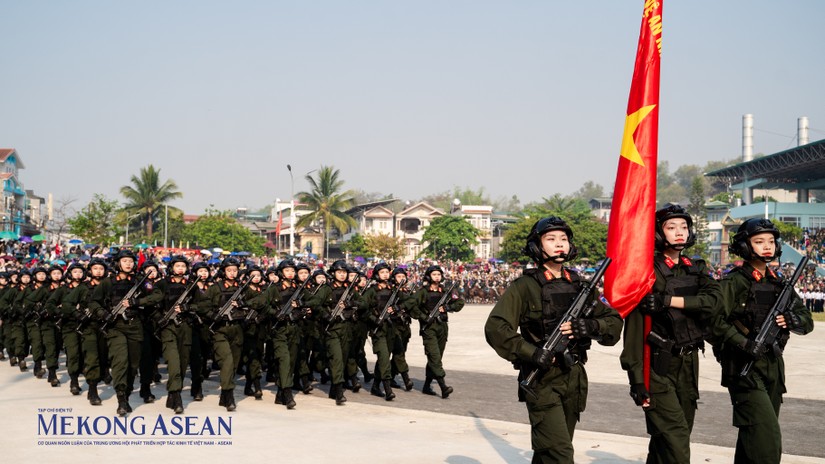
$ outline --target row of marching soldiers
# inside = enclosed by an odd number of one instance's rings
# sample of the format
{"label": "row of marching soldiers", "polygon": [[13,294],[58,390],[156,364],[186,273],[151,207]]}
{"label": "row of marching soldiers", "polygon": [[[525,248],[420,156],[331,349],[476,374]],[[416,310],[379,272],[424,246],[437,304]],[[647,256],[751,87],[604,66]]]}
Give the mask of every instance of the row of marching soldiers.
{"label": "row of marching soldiers", "polygon": [[[192,400],[203,401],[203,381],[209,375],[208,358],[219,368],[220,396],[219,405],[235,411],[235,378],[242,372],[245,377],[244,395],[263,398],[262,378],[277,387],[276,402],[292,410],[296,405],[293,389],[309,394],[319,372],[323,384],[330,382],[329,397],[339,405],[346,403],[345,388],[357,393],[362,386],[357,375],[360,369],[365,382],[372,382],[371,393],[389,401],[395,398],[394,388],[413,389],[405,354],[412,335],[411,322],[417,318],[427,360],[423,394],[437,395],[431,384],[436,380],[444,399],[454,390],[446,384],[441,359],[448,339],[447,313],[461,310],[465,302],[443,284],[443,271],[436,265],[427,269],[420,289],[408,283],[405,269],[377,264],[370,280],[342,260],[334,262],[327,273],[287,259],[266,271],[255,265],[244,266],[234,257],[224,259],[214,277],[205,263],[190,264],[184,256],[171,256],[164,278],[157,264],[147,260],[138,268],[134,253],[123,249],[113,259],[111,269],[103,259],[92,259],[87,266],[74,262],[64,271],[58,267],[0,274],[0,341],[9,351],[11,365],[27,371],[27,354],[32,353],[35,377],[42,378],[48,369],[48,380],[54,388],[60,385],[57,375],[59,351],[64,347],[72,395],[81,395],[80,374],[86,378],[88,400],[93,406],[103,403],[97,390],[101,380],[115,388],[118,415],[124,416],[133,410],[128,400],[139,372],[141,397],[146,404],[156,401],[150,385],[161,380],[157,368],[160,354],[167,363],[167,407],[179,414],[185,410],[181,396],[186,369],[190,368]],[[368,336],[377,359],[374,370],[369,372],[364,348]]]}

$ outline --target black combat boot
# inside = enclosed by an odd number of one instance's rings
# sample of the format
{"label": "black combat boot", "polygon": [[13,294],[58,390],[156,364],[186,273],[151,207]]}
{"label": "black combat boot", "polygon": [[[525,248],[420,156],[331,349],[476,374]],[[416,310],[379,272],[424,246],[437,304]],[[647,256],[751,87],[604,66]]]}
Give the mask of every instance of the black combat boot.
{"label": "black combat boot", "polygon": [[325,369],[321,371],[320,376],[320,384],[325,385],[330,381],[330,377],[327,373],[327,369]]}
{"label": "black combat boot", "polygon": [[414,384],[412,380],[411,380],[409,376],[409,372],[402,372],[401,375],[404,385],[406,391],[410,391],[414,388]]}
{"label": "black combat boot", "polygon": [[336,384],[332,384],[330,387],[328,397],[331,399],[335,399],[336,395],[336,391],[337,389]]}
{"label": "black combat boot", "polygon": [[117,392],[116,396],[118,401],[117,414],[121,417],[127,416],[129,407],[126,395],[124,392]]}
{"label": "black combat boot", "polygon": [[363,358],[358,361],[358,366],[363,374],[365,382],[366,383],[371,382],[374,378],[374,376],[370,374],[367,364],[366,359],[367,358]]}
{"label": "black combat boot", "polygon": [[141,383],[140,391],[139,394],[141,398],[143,398],[144,403],[150,404],[154,402],[156,398],[151,391],[151,383]]}
{"label": "black combat boot", "polygon": [[33,373],[35,377],[41,379],[46,373],[45,369],[42,368],[42,361],[35,361]]}
{"label": "black combat boot", "polygon": [[381,397],[385,397],[385,393],[381,391],[380,385],[381,381],[377,375],[373,378],[372,386],[370,390],[370,393],[374,396]]}
{"label": "black combat boot", "polygon": [[153,380],[155,384],[160,384],[162,380],[161,374],[159,372],[158,366],[156,363],[154,366],[153,376]]}
{"label": "black combat boot", "polygon": [[89,390],[87,394],[87,399],[89,400],[90,404],[94,406],[101,405],[102,401],[98,394],[97,387],[97,382],[88,382],[89,386]]}
{"label": "black combat boot", "polygon": [[0,350],[0,361],[2,361],[6,359],[5,355],[3,351],[4,350]]}
{"label": "black combat boot", "polygon": [[203,399],[203,395],[202,384],[200,383],[194,383],[193,381],[190,391],[191,396],[192,396],[194,401],[202,401]]}
{"label": "black combat boot", "polygon": [[182,400],[179,390],[175,392],[169,392],[169,397],[171,401],[167,401],[167,407],[174,410],[175,414],[182,414],[184,411]]}
{"label": "black combat boot", "polygon": [[219,406],[226,406],[227,402],[225,401],[227,400],[226,395],[226,391],[228,390],[221,390],[221,392],[219,400]]}
{"label": "black combat boot", "polygon": [[422,389],[422,393],[429,395],[436,395],[436,392],[433,390],[431,385],[433,378],[428,375],[425,380],[424,385]]}
{"label": "black combat boot", "polygon": [[394,375],[390,381],[390,383],[391,387],[396,388],[401,388],[401,385],[397,383],[397,382]]}
{"label": "black combat boot", "polygon": [[[385,394],[384,396],[386,401],[392,401],[396,396],[392,390],[391,381],[389,380],[383,380],[383,383]],[[375,385],[376,381],[374,381]]]}
{"label": "black combat boot", "polygon": [[441,396],[446,399],[453,392],[453,388],[450,386],[446,385],[446,383],[444,379],[444,377],[437,377],[436,380],[441,390]]}
{"label": "black combat boot", "polygon": [[223,406],[226,406],[226,410],[231,412],[238,408],[235,405],[235,389],[230,390],[221,390],[221,394],[224,398],[223,402]]}
{"label": "black combat boot", "polygon": [[283,404],[290,410],[295,408],[296,404],[294,400],[293,393],[291,388],[282,389],[282,396]]}
{"label": "black combat boot", "polygon": [[343,405],[347,400],[347,399],[344,395],[344,388],[342,383],[340,383],[333,386],[337,389],[336,390],[335,395],[336,405]]}
{"label": "black combat boot", "polygon": [[60,383],[56,375],[56,368],[49,368],[48,371],[48,381],[51,385],[52,387],[56,387],[60,385]]}
{"label": "black combat boot", "polygon": [[21,358],[19,361],[19,362],[18,366],[21,372],[25,372],[27,369],[27,365],[25,360]]}
{"label": "black combat boot", "polygon": [[9,359],[11,367],[12,366],[16,366],[18,363],[18,358],[11,355]]}
{"label": "black combat boot", "polygon": [[305,375],[301,377],[301,389],[304,394],[310,394],[313,389],[312,383],[309,375]]}
{"label": "black combat boot", "polygon": [[247,396],[255,396],[255,390],[253,384],[253,383],[250,379],[246,379],[245,384],[244,391],[244,395]]}
{"label": "black combat boot", "polygon": [[112,378],[111,373],[109,369],[105,369],[105,374],[103,378],[104,383],[108,385],[111,385],[113,379]]}
{"label": "black combat boot", "polygon": [[172,392],[168,392],[167,397],[166,404],[165,402],[165,407],[170,409],[174,409],[174,401],[173,397]]}
{"label": "black combat boot", "polygon": [[253,382],[254,394],[255,399],[257,400],[261,400],[262,398],[262,391],[260,378],[256,378]]}
{"label": "black combat boot", "polygon": [[81,389],[79,385],[78,376],[78,374],[71,374],[70,377],[70,393],[73,395],[78,395],[81,393]]}
{"label": "black combat boot", "polygon": [[129,398],[132,392],[132,390],[130,389],[125,392],[125,395],[126,401],[125,405],[127,412],[130,413],[132,412],[132,408],[129,402]]}
{"label": "black combat boot", "polygon": [[357,394],[360,390],[362,386],[358,379],[357,374],[356,374],[352,376],[350,380],[352,388],[352,392]]}

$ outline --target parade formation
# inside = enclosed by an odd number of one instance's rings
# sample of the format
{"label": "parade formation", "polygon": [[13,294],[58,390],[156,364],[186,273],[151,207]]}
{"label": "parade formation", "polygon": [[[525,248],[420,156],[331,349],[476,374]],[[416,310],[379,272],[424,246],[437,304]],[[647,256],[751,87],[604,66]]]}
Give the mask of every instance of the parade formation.
{"label": "parade formation", "polygon": [[[310,393],[318,382],[329,385],[329,399],[344,406],[347,391],[357,393],[369,383],[369,393],[392,402],[398,389],[414,389],[405,355],[414,335],[421,338],[427,361],[421,393],[446,399],[455,393],[442,363],[449,332],[448,314],[464,308],[456,280],[447,280],[444,269],[433,263],[418,276],[380,260],[366,273],[341,259],[324,268],[286,258],[268,269],[229,255],[216,268],[174,254],[164,266],[125,247],[110,256],[48,267],[12,268],[0,273],[0,340],[12,366],[60,388],[58,359],[63,351],[70,395],[85,394],[90,405],[102,405],[100,388],[112,388],[116,400],[115,413],[122,418],[132,412],[132,391],[138,384],[140,401],[151,404],[161,395],[151,389],[162,380],[158,365],[166,364],[165,405],[175,414],[184,414],[183,386],[188,371],[193,402],[204,401],[203,381],[216,369],[220,388],[217,405],[236,411],[235,384],[242,377],[244,395],[260,400],[266,388],[276,391],[275,403],[291,410],[299,403],[294,392]],[[519,369],[519,400],[526,403],[533,432],[534,462],[572,462],[574,431],[587,402],[587,353],[593,342],[612,347],[623,338],[621,366],[628,374],[631,400],[643,409],[650,440],[647,462],[690,463],[690,438],[699,396],[698,354],[710,346],[722,369],[722,385],[728,388],[733,406],[733,425],[738,427],[737,462],[777,462],[782,453],[778,414],[785,388],[782,353],[791,333],[803,335],[813,330],[811,314],[793,288],[794,278],[782,278],[768,265],[780,257],[779,232],[769,220],[751,219],[742,223],[729,249],[745,260],[719,281],[702,260],[684,255],[696,240],[691,218],[680,205],[668,204],[656,212],[654,270],[657,279],[652,291],[623,319],[600,295],[598,283],[612,260],[606,259],[590,281],[567,264],[578,255],[572,228],[560,217],[543,217],[532,226],[523,251],[534,263],[510,284],[492,310],[485,326],[485,338],[497,354]],[[366,346],[371,346],[375,367],[369,368]]]}

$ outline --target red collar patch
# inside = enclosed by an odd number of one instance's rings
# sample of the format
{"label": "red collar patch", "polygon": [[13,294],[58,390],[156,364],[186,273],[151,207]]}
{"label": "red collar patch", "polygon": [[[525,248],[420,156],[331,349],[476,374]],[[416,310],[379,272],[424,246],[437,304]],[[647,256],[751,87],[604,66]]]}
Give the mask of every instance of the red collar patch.
{"label": "red collar patch", "polygon": [[671,269],[676,265],[676,262],[672,260],[669,256],[664,256],[664,261],[670,270]]}
{"label": "red collar patch", "polygon": [[752,275],[755,281],[758,282],[763,278],[763,276],[758,270],[754,269],[752,273]]}
{"label": "red collar patch", "polygon": [[692,266],[692,263],[690,259],[684,256],[682,256],[681,259],[682,263],[687,266]]}

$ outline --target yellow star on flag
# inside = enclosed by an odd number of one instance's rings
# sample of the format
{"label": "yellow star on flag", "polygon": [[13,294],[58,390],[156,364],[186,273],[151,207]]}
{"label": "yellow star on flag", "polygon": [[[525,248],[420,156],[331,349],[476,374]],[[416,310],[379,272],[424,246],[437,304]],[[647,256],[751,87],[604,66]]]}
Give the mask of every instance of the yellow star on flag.
{"label": "yellow star on flag", "polygon": [[639,165],[644,166],[643,160],[635,145],[634,134],[638,126],[648,115],[655,107],[656,104],[642,107],[634,113],[627,115],[621,149],[621,156]]}

